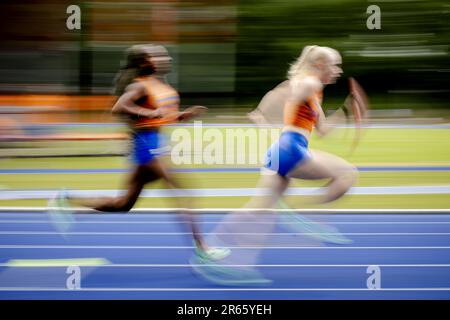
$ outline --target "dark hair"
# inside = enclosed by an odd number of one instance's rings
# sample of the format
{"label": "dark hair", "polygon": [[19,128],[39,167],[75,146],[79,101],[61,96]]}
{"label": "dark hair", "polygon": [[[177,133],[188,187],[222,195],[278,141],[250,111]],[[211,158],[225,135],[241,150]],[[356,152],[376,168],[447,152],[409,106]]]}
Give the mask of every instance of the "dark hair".
{"label": "dark hair", "polygon": [[122,95],[126,88],[137,76],[153,74],[156,70],[151,66],[146,67],[144,71],[141,66],[146,62],[148,57],[153,55],[162,54],[168,55],[167,50],[163,47],[159,45],[147,44],[142,45],[135,45],[127,49],[125,53],[125,59],[122,63],[121,70],[117,74],[114,80],[115,85],[114,92],[115,95]]}

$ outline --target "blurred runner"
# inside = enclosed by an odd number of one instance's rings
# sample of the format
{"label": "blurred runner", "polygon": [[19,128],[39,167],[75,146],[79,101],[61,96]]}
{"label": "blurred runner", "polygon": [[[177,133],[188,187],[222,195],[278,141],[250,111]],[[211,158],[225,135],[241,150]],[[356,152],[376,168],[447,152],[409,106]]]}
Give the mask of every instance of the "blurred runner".
{"label": "blurred runner", "polygon": [[291,177],[310,180],[329,179],[325,193],[318,202],[325,203],[335,200],[343,196],[357,180],[358,174],[356,167],[339,157],[328,153],[309,149],[309,141],[314,127],[320,137],[324,136],[334,129],[335,125],[345,121],[345,112],[339,111],[326,118],[322,108],[323,89],[325,85],[335,83],[342,73],[341,65],[342,61],[340,54],[335,50],[327,47],[313,46],[307,46],[288,72],[289,90],[284,107],[284,126],[279,141],[272,145],[268,152],[259,186],[263,188],[269,188],[274,196],[256,200],[249,203],[247,207],[272,208],[287,188]]}
{"label": "blurred runner", "polygon": [[[132,148],[131,156],[132,166],[126,186],[127,192],[123,195],[111,198],[94,198],[90,199],[69,197],[66,192],[62,192],[49,203],[53,213],[61,212],[70,203],[87,207],[103,212],[127,212],[132,209],[145,185],[150,182],[162,179],[169,188],[179,189],[178,183],[169,173],[167,168],[159,158],[167,148],[163,143],[160,133],[161,126],[179,121],[188,120],[205,112],[207,108],[200,106],[195,106],[179,112],[179,93],[164,81],[163,76],[170,72],[172,59],[165,48],[159,45],[134,45],[126,51],[126,64],[116,77],[116,83],[115,94],[119,97],[112,109],[113,114],[120,115],[128,124],[131,132]],[[198,254],[213,259],[220,259],[228,254],[227,249],[208,248],[205,244],[194,221],[193,214],[184,214],[191,228]],[[188,208],[185,198],[182,203],[179,197],[175,197],[179,208]]]}
{"label": "blurred runner", "polygon": [[[321,108],[324,85],[335,83],[342,73],[341,65],[342,61],[340,54],[332,48],[316,46],[306,46],[297,60],[293,63],[288,72],[288,80],[283,82],[264,96],[257,109],[248,115],[256,124],[275,124],[283,122],[283,129],[279,140],[269,148],[258,187],[262,192],[259,196],[253,197],[245,206],[248,211],[229,214],[214,231],[214,236],[209,238],[210,243],[222,246],[235,247],[230,257],[216,264],[198,258],[191,261],[196,271],[205,278],[216,283],[227,285],[252,284],[264,284],[272,282],[265,278],[255,269],[257,259],[276,223],[276,212],[263,209],[279,208],[288,209],[281,199],[289,184],[291,178],[311,180],[329,179],[325,192],[314,202],[325,203],[341,198],[356,182],[358,177],[357,168],[340,157],[321,151],[309,150],[309,141],[314,127],[321,138],[328,134],[337,124],[345,122],[347,114],[352,111],[357,113],[359,117],[366,114],[355,103],[350,111],[347,101],[342,108],[327,118]],[[347,243],[351,241],[339,234],[335,228],[318,224],[297,214],[282,215],[288,218],[292,227],[298,232],[311,232],[317,235],[317,240],[335,243]]]}

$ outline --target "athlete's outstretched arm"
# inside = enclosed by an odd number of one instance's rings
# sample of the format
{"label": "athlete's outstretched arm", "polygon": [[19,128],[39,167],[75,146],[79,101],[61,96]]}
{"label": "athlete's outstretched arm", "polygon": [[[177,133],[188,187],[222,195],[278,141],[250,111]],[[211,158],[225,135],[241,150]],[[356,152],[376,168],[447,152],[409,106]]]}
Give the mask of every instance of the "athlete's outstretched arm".
{"label": "athlete's outstretched arm", "polygon": [[178,120],[181,121],[186,121],[196,117],[207,111],[207,108],[203,106],[193,106],[188,108],[183,111],[178,113]]}

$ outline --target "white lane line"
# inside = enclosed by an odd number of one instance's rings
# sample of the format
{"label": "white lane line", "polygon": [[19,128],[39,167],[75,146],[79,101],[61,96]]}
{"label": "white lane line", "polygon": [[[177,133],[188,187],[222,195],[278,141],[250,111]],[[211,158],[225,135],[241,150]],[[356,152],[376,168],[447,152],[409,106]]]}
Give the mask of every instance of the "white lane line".
{"label": "white lane line", "polygon": [[[317,214],[329,214],[333,213],[344,214],[350,213],[354,214],[365,213],[445,213],[450,213],[450,209],[446,208],[434,209],[387,209],[368,209],[364,208],[358,209],[286,209],[260,208],[261,209],[232,208],[196,208],[192,209],[180,208],[133,208],[127,215],[133,215],[133,213],[154,213],[154,212],[163,214],[168,213],[175,213],[183,210],[193,212],[216,214],[214,213],[221,213],[219,214],[234,212],[264,211],[275,212],[296,212],[306,214],[310,213]],[[2,206],[0,208],[0,212],[7,211],[13,213],[19,212],[22,213],[36,212],[33,215],[37,212],[44,213],[48,211],[48,207],[14,207]],[[76,211],[80,213],[95,213],[99,216],[99,213],[91,209],[83,208],[75,208]],[[6,213],[6,215],[10,215],[10,213]],[[338,218],[340,215],[336,215]]]}
{"label": "white lane line", "polygon": [[281,291],[336,291],[365,291],[369,292],[386,291],[450,291],[450,287],[420,288],[382,288],[378,289],[358,288],[87,288],[73,289],[61,288],[23,287],[0,287],[0,291],[27,291],[31,292],[36,291],[43,291],[72,292],[70,293],[79,292],[112,292],[116,291],[127,292],[137,292],[141,291],[150,292],[207,292],[253,291],[276,291],[274,292]]}
{"label": "white lane line", "polygon": [[[331,222],[331,221],[326,224],[335,225],[368,225],[389,224],[389,225],[396,224],[417,224],[421,225],[425,224],[434,225],[440,225],[444,224],[449,225],[450,221],[382,221],[378,222],[374,221],[367,221]],[[74,224],[146,224],[188,224],[188,222],[174,220],[170,221],[150,221],[146,220],[134,221],[75,221]],[[44,221],[40,220],[11,220],[8,219],[4,220],[0,220],[0,223],[4,223],[6,224],[10,223],[25,224],[44,224],[61,223],[66,224],[66,222],[53,222],[49,220]],[[265,221],[257,222],[245,221],[241,221],[237,223],[240,224],[296,224],[289,222],[263,222]],[[196,221],[197,224],[235,224],[238,222],[222,221]],[[321,222],[316,222],[319,224]]]}
{"label": "white lane line", "polygon": [[[330,233],[325,232],[321,233],[291,233],[287,232],[259,233],[256,232],[252,233],[204,233],[205,236],[212,235],[265,235],[286,236],[309,235],[342,235],[365,236],[449,236],[450,233],[440,232],[433,233],[433,232],[403,233],[379,233],[375,232],[371,233]],[[63,235],[72,235],[76,236],[80,235],[99,236],[109,235],[126,236],[166,236],[189,235],[193,234],[189,232],[64,232]],[[61,232],[31,231],[0,231],[0,235],[61,235]]]}
{"label": "white lane line", "polygon": [[[360,250],[376,250],[380,249],[387,250],[418,250],[439,249],[446,250],[450,249],[450,246],[351,246],[345,247],[329,246],[325,247],[297,246],[240,246],[239,247],[233,246],[227,246],[227,248],[236,250],[245,249],[261,249],[292,250]],[[14,245],[4,244],[0,245],[0,249],[146,249],[144,250],[153,249],[193,249],[196,247],[190,246],[136,246],[114,245],[109,246],[105,245],[27,245]]]}
{"label": "white lane line", "polygon": [[[142,192],[140,196],[144,198],[183,197],[233,197],[270,195],[269,190],[260,188],[193,188],[180,190],[170,189],[147,189]],[[425,186],[393,186],[371,187],[355,187],[349,190],[348,194],[355,195],[375,195],[430,194],[450,194],[450,185],[427,185]],[[23,199],[46,199],[54,197],[60,190],[33,190],[2,190],[0,196],[0,200]],[[124,193],[127,190],[115,190],[108,189],[104,190],[71,190],[70,195],[74,197],[116,196]],[[284,194],[290,196],[300,195],[305,196],[318,195],[324,192],[324,188],[298,187],[291,187]]]}
{"label": "white lane line", "polygon": [[[330,268],[350,268],[354,267],[356,268],[372,266],[399,268],[449,268],[450,264],[378,264],[329,264],[325,265],[321,264],[244,264],[246,265],[238,264],[222,264],[221,267],[251,267],[274,268]],[[103,265],[80,265],[80,267],[111,268],[189,268],[193,266],[216,266],[218,265],[200,264],[202,265],[192,264],[105,264]],[[75,264],[59,265],[43,266],[35,265],[37,266],[25,265],[10,265],[7,263],[0,263],[0,267],[21,268],[58,268],[70,266]]]}

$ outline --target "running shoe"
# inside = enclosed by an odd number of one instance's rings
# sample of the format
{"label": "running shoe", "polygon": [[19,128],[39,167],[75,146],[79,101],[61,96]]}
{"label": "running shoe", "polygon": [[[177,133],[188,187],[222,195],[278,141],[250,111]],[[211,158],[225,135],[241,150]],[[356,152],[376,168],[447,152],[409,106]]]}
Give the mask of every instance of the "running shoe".
{"label": "running shoe", "polygon": [[207,249],[206,251],[201,248],[194,242],[195,250],[195,254],[203,259],[209,259],[213,261],[216,261],[221,260],[225,258],[230,255],[231,251],[227,248],[223,248],[213,247]]}
{"label": "running shoe", "polygon": [[195,254],[190,260],[190,263],[195,273],[202,278],[215,284],[226,286],[231,286],[254,285],[254,286],[271,284],[272,280],[264,278],[257,270],[241,268],[219,264],[212,260],[203,258]]}
{"label": "running shoe", "polygon": [[[282,212],[281,215],[281,219],[284,220],[286,226],[290,229],[295,232],[301,233],[305,233],[314,238],[318,240],[330,243],[337,244],[349,244],[353,242],[352,240],[346,237],[342,234],[334,227],[318,223],[306,218],[295,212]],[[279,204],[284,209],[289,209],[287,205],[280,201]]]}
{"label": "running shoe", "polygon": [[75,220],[73,214],[73,212],[67,199],[68,195],[66,190],[61,190],[56,196],[48,201],[48,210],[49,216],[52,222],[55,227],[59,232],[64,233],[68,231]]}

